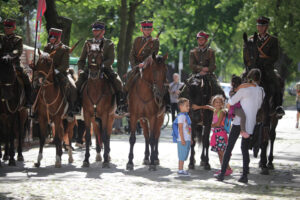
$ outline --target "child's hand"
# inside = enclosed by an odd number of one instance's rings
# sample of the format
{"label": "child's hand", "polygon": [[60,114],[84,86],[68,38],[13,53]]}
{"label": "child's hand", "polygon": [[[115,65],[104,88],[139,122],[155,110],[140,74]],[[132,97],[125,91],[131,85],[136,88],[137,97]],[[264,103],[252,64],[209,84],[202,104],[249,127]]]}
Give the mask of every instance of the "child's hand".
{"label": "child's hand", "polygon": [[181,143],[184,147],[186,144],[185,140],[181,140]]}
{"label": "child's hand", "polygon": [[193,110],[196,110],[201,108],[202,107],[195,104],[193,104],[192,107]]}

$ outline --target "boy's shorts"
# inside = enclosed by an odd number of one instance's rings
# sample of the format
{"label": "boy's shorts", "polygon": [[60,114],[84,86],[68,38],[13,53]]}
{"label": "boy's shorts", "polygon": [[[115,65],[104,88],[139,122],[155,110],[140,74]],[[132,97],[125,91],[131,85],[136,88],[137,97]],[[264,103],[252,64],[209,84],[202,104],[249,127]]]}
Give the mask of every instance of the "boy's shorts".
{"label": "boy's shorts", "polygon": [[177,142],[178,152],[178,157],[180,161],[186,161],[189,154],[190,149],[191,141],[186,141],[186,144],[184,145],[182,145],[180,141]]}
{"label": "boy's shorts", "polygon": [[296,108],[299,113],[300,111],[300,101],[297,101],[296,104]]}

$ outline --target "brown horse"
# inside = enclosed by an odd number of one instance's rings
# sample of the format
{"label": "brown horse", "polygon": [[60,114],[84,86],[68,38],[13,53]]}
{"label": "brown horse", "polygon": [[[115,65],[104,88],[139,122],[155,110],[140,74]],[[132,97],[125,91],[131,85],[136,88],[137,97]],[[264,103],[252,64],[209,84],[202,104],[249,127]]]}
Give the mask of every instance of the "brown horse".
{"label": "brown horse", "polygon": [[96,161],[100,161],[101,159],[100,153],[102,144],[102,140],[104,144],[104,160],[102,168],[109,168],[110,136],[112,132],[112,128],[115,116],[116,104],[115,99],[115,95],[113,94],[113,90],[106,76],[102,71],[103,49],[103,41],[99,44],[91,44],[87,43],[88,53],[88,68],[89,72],[88,79],[84,87],[83,92],[83,103],[82,101],[83,109],[83,113],[86,130],[85,140],[86,148],[85,158],[83,162],[83,167],[89,167],[89,159],[90,155],[89,151],[91,135],[91,123],[93,124],[96,140],[96,150],[97,152]]}
{"label": "brown horse", "polygon": [[[39,58],[36,66],[34,69],[38,74],[39,79],[41,83],[35,102],[32,108],[37,111],[38,118],[40,129],[40,146],[38,158],[35,164],[36,167],[39,167],[43,156],[42,155],[46,137],[47,135],[47,127],[52,121],[55,126],[55,135],[54,140],[56,147],[56,158],[55,167],[61,167],[62,143],[64,135],[64,131],[62,121],[68,108],[68,104],[65,95],[64,96],[60,87],[55,81],[55,75],[52,57],[55,53],[55,51],[49,55],[50,54],[42,54],[39,50]],[[73,162],[72,157],[69,157],[69,163]],[[69,147],[69,151],[73,150]],[[69,153],[70,156],[73,153]]]}
{"label": "brown horse", "polygon": [[158,153],[158,142],[159,140],[161,127],[163,123],[165,111],[165,107],[163,103],[163,98],[166,91],[167,93],[164,83],[166,79],[167,68],[165,62],[167,55],[163,56],[156,56],[154,52],[153,55],[146,59],[142,75],[133,83],[128,95],[129,105],[130,121],[131,133],[129,141],[130,143],[130,147],[129,160],[126,167],[127,170],[133,170],[134,166],[133,161],[133,148],[136,141],[136,135],[135,137],[136,127],[137,122],[139,119],[144,132],[145,142],[145,151],[144,164],[149,164],[149,143],[151,147],[150,163],[149,170],[156,170],[156,164],[159,164]]}
{"label": "brown horse", "polygon": [[[17,139],[18,143],[18,161],[23,161],[22,148],[23,139],[25,128],[25,124],[27,117],[27,111],[25,107],[23,107],[25,103],[25,95],[24,86],[21,79],[18,78],[15,67],[12,61],[15,57],[8,56],[0,58],[0,99],[1,97],[0,107],[0,160],[2,156],[1,147],[1,142],[5,142],[5,152],[3,160],[9,160],[9,166],[14,166],[16,165],[14,157],[15,153],[14,140]],[[1,160],[0,163],[1,166]]]}

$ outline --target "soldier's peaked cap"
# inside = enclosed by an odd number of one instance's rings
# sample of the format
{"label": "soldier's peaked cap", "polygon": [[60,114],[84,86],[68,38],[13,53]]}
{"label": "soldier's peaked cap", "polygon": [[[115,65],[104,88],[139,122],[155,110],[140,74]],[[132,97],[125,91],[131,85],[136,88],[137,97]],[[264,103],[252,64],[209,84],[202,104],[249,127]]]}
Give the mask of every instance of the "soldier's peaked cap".
{"label": "soldier's peaked cap", "polygon": [[262,16],[258,18],[257,21],[257,25],[268,25],[270,20],[269,18]]}
{"label": "soldier's peaked cap", "polygon": [[4,26],[7,27],[14,27],[16,24],[16,20],[15,19],[7,18],[9,19],[5,19],[3,22]]}
{"label": "soldier's peaked cap", "polygon": [[49,36],[50,38],[54,38],[58,37],[62,35],[62,30],[60,29],[54,28],[50,28],[49,31]]}
{"label": "soldier's peaked cap", "polygon": [[197,38],[202,37],[206,39],[210,38],[209,37],[209,34],[203,31],[201,31],[197,33]]}
{"label": "soldier's peaked cap", "polygon": [[97,21],[93,23],[92,26],[92,30],[104,30],[105,28],[105,23],[103,22]]}
{"label": "soldier's peaked cap", "polygon": [[153,28],[153,21],[145,20],[143,21],[140,22],[140,23],[143,29],[144,28]]}

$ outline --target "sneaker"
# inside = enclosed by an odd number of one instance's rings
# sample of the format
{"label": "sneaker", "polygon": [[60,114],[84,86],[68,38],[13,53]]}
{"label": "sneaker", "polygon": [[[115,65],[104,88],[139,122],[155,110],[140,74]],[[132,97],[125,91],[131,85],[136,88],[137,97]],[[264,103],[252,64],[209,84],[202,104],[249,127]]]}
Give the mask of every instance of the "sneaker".
{"label": "sneaker", "polygon": [[187,171],[183,170],[178,170],[177,174],[181,176],[190,176],[190,175]]}
{"label": "sneaker", "polygon": [[228,176],[232,174],[233,170],[231,169],[227,169],[225,173],[225,176]]}

